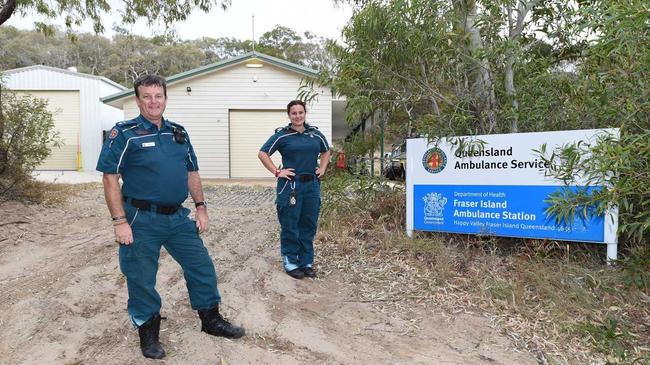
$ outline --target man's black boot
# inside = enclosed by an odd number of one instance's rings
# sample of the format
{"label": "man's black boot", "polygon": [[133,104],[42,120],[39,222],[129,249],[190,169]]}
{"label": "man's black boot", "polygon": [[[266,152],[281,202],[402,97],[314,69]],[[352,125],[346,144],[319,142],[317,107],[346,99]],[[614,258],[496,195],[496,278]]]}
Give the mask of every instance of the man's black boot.
{"label": "man's black boot", "polygon": [[214,308],[205,310],[199,310],[198,313],[202,323],[201,330],[211,335],[229,338],[241,338],[245,333],[244,329],[241,327],[233,325],[223,318],[220,314],[218,304]]}
{"label": "man's black boot", "polygon": [[161,316],[157,314],[139,327],[138,328],[140,341],[140,345],[142,353],[145,357],[155,359],[161,359],[165,357],[165,352],[159,341],[159,335]]}

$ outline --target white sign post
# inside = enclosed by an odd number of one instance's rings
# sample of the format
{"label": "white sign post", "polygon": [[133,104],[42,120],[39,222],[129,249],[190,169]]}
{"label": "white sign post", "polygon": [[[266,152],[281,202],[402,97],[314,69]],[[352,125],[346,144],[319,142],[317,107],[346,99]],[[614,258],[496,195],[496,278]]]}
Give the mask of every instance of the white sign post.
{"label": "white sign post", "polygon": [[533,151],[546,143],[548,151],[577,141],[593,142],[598,133],[610,133],[618,135],[618,129],[584,130],[456,137],[465,141],[481,141],[482,147],[471,149],[456,149],[450,142],[442,140],[437,143],[429,143],[423,138],[407,140],[406,186],[407,190],[406,232],[411,237],[414,230],[430,231],[589,242],[607,244],[607,260],[617,260],[617,242],[618,210],[612,209],[603,216],[584,219],[576,217],[573,222],[556,223],[555,219],[543,213],[549,205],[545,201],[550,194],[564,188],[595,190],[603,187],[587,186],[578,179],[578,185],[568,187],[561,181],[545,175],[546,163]]}

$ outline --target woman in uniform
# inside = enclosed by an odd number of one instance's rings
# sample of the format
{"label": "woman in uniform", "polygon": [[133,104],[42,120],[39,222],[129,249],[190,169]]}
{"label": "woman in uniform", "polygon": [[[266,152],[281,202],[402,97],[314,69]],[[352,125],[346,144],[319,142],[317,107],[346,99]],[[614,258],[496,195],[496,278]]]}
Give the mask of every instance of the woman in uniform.
{"label": "woman in uniform", "polygon": [[[304,102],[295,99],[286,106],[290,122],[287,126],[278,128],[260,149],[258,156],[264,166],[277,177],[276,200],[277,215],[281,226],[281,254],[285,272],[293,278],[316,277],[313,267],[314,254],[313,241],[316,232],[320,207],[320,179],[325,173],[330,157],[330,148],[325,136],[314,126],[309,125],[305,120],[307,111]],[[282,166],[276,166],[269,156],[278,150],[282,157]]]}

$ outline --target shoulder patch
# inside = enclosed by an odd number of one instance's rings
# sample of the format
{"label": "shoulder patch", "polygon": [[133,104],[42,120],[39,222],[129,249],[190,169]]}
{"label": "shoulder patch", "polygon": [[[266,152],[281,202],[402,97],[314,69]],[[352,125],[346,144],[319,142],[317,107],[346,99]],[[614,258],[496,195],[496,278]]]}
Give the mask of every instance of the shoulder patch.
{"label": "shoulder patch", "polygon": [[116,138],[119,132],[118,131],[116,128],[113,128],[110,132],[109,137],[107,138],[112,139]]}

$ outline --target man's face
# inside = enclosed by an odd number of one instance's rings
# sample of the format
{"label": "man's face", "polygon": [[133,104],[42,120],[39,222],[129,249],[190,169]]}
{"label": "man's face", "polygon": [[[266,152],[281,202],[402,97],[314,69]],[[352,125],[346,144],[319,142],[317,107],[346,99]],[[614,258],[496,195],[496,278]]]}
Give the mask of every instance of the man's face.
{"label": "man's face", "polygon": [[147,86],[142,85],[138,87],[138,92],[139,96],[136,98],[136,102],[140,110],[140,112],[147,120],[154,122],[160,120],[166,107],[166,99],[163,88],[160,86],[153,85]]}

